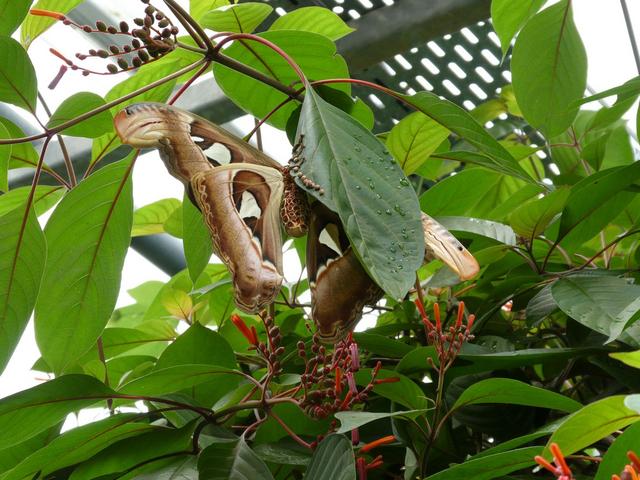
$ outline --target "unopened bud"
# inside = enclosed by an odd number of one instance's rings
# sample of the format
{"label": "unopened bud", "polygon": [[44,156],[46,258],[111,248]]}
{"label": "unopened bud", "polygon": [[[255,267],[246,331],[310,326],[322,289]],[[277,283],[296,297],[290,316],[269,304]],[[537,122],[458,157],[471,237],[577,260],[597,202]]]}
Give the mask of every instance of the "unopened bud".
{"label": "unopened bud", "polygon": [[130,28],[127,22],[123,21],[121,21],[119,25],[120,29],[120,31],[124,33],[128,33]]}
{"label": "unopened bud", "polygon": [[118,69],[116,65],[112,64],[108,64],[107,66],[107,70],[111,73],[114,74],[118,72]]}
{"label": "unopened bud", "polygon": [[106,32],[107,30],[107,26],[104,22],[100,21],[96,21],[96,29],[102,32]]}
{"label": "unopened bud", "polygon": [[126,60],[122,58],[120,58],[117,60],[118,66],[124,70],[128,69],[129,67],[129,66]]}

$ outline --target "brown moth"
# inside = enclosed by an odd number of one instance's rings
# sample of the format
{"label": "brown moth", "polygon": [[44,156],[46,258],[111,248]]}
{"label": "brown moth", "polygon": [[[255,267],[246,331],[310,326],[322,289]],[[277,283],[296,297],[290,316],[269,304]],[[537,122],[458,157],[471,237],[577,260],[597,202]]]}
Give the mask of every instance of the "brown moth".
{"label": "brown moth", "polygon": [[262,152],[216,125],[196,115],[168,105],[153,103],[142,103],[129,106],[115,116],[115,125],[122,142],[137,148],[157,148],[169,173],[183,183],[192,201],[201,211],[211,234],[215,252],[229,268],[232,276],[237,307],[248,313],[256,313],[274,301],[282,282],[282,242],[280,226],[282,218],[289,234],[299,236],[306,231],[304,208],[299,206],[300,194],[293,181],[286,181],[288,170]]}
{"label": "brown moth", "polygon": [[[311,315],[316,326],[319,337],[325,343],[334,343],[344,338],[355,326],[360,319],[365,305],[372,305],[382,298],[383,292],[368,275],[351,247],[337,215],[316,201],[312,208],[307,245],[307,269],[312,298]],[[475,276],[479,270],[479,265],[475,259],[454,236],[435,220],[423,213],[422,220],[425,242],[425,262],[435,259],[441,260],[448,266],[463,280],[467,280]]]}

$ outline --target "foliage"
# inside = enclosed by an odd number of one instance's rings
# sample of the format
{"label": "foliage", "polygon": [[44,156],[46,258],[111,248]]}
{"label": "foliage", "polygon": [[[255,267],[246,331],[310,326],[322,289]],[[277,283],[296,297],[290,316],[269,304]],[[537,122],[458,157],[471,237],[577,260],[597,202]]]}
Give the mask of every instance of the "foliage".
{"label": "foliage", "polygon": [[[33,312],[41,358],[33,368],[53,376],[38,386],[0,400],[0,479],[55,478],[315,479],[418,478],[441,479],[546,478],[637,478],[640,410],[640,288],[637,283],[640,264],[640,170],[623,117],[640,96],[640,78],[586,98],[586,53],[572,15],[572,2],[492,0],[493,23],[505,57],[512,52],[513,85],[470,112],[427,91],[411,95],[351,78],[334,42],[353,31],[337,14],[320,7],[303,7],[279,18],[264,1],[190,0],[190,14],[173,0],[143,1],[135,23],[78,25],[65,15],[83,1],[38,1],[29,15],[30,0],[0,1],[0,101],[36,117],[43,131],[28,137],[9,120],[0,118],[0,283],[0,369],[5,369]],[[374,308],[376,324],[331,346],[320,345],[300,298],[309,288],[306,280],[290,283],[270,310],[252,317],[236,311],[227,268],[211,260],[212,244],[199,212],[188,199],[169,198],[133,210],[131,172],[138,154],[121,148],[112,121],[118,110],[136,101],[175,102],[198,77],[211,74],[236,106],[297,138],[303,133],[309,155],[299,169],[320,184],[298,186],[338,213],[359,260],[388,296]],[[57,22],[84,35],[118,36],[131,46],[79,52],[73,61],[52,49],[62,65],[51,86],[73,74],[78,90],[45,119],[47,91],[37,80],[29,46]],[[183,240],[187,267],[165,283],[149,281],[130,292],[136,303],[114,310],[130,238],[167,233]],[[419,206],[460,237],[482,267],[478,276],[463,283],[438,261],[423,265]],[[372,134],[372,110],[352,95],[352,83],[392,97],[413,110],[387,133]],[[82,172],[73,156],[59,172],[43,163],[50,145],[72,135],[93,141],[90,166]],[[115,75],[132,72],[103,98],[89,91],[91,74]],[[88,407],[101,407],[105,418],[68,430],[61,429],[65,417]],[[33,168],[33,187],[12,188],[8,171]],[[84,66],[87,58],[103,65],[97,72]],[[593,102],[616,96],[610,107]],[[304,249],[294,243],[304,265]],[[533,471],[535,461],[548,472]],[[491,120],[504,128],[484,127]],[[56,186],[43,184],[45,174]]]}

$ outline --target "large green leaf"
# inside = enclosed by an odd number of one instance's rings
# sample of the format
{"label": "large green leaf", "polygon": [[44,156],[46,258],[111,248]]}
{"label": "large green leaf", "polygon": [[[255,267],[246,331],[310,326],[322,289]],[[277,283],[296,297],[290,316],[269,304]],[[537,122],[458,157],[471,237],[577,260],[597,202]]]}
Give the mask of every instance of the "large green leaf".
{"label": "large green leaf", "polygon": [[[100,478],[119,478],[123,474],[136,467],[147,463],[159,457],[169,456],[190,451],[192,447],[192,434],[196,424],[193,422],[180,429],[166,428],[157,429],[134,437],[129,437],[111,445],[89,460],[79,465],[68,478],[72,480],[92,480]],[[112,474],[121,474],[116,477]]]}
{"label": "large green leaf", "polygon": [[[25,168],[34,167],[37,165],[39,158],[39,154],[31,143],[27,142],[14,144],[13,143],[11,151],[11,157],[9,165],[9,169],[18,168]],[[23,130],[14,123],[7,119],[0,117],[0,123],[6,128],[9,133],[10,138],[19,138],[25,136]],[[49,170],[45,163],[43,167],[44,172],[45,171]]]}
{"label": "large green leaf", "polygon": [[[61,197],[65,191],[62,187],[56,186],[38,185],[33,196],[33,205],[36,215],[41,215],[51,208]],[[25,204],[31,190],[30,186],[16,188],[0,196],[0,217]]]}
{"label": "large green leaf", "polygon": [[443,160],[452,161],[481,166],[491,170],[517,178],[528,182],[532,182],[532,178],[520,166],[513,168],[513,164],[495,161],[493,157],[486,154],[477,152],[462,150],[454,150],[456,151],[439,152],[432,155],[433,158]]}
{"label": "large green leaf", "polygon": [[126,159],[101,169],[83,181],[65,196],[52,215],[45,229],[48,248],[48,254],[41,288],[48,293],[39,297],[35,311],[36,337],[42,355],[56,373],[63,372],[95,343],[105,326],[113,310],[119,291],[122,267],[129,243],[132,218],[132,197],[130,173],[131,159]]}
{"label": "large green leaf", "polygon": [[618,360],[631,367],[640,369],[640,349],[632,352],[625,352],[613,353],[609,354],[609,356]]}
{"label": "large green leaf", "polygon": [[141,416],[134,414],[118,414],[99,421],[70,430],[57,437],[50,443],[26,458],[11,470],[0,477],[4,480],[21,480],[26,477],[31,477],[39,472],[43,476],[65,467],[84,461],[115,442],[129,437],[136,436],[153,429],[158,428],[146,423],[135,423]]}
{"label": "large green leaf", "polygon": [[628,322],[640,309],[640,286],[631,284],[626,279],[608,276],[576,276],[559,279],[551,288],[552,295],[558,306],[568,315],[584,325],[598,332],[608,336],[610,341],[618,337]]}
{"label": "large green leaf", "polygon": [[83,375],[65,375],[32,388],[15,394],[0,400],[0,428],[3,433],[0,437],[0,450],[28,439],[63,420],[69,413],[89,406],[101,399],[108,398],[113,392],[101,382],[91,377]]}
{"label": "large green leaf", "polygon": [[269,15],[274,9],[268,4],[253,2],[246,2],[244,3],[232,4],[219,7],[204,14],[200,20],[201,25],[207,28],[220,32],[237,32],[252,33]]}
{"label": "large green leaf", "polygon": [[530,466],[535,464],[534,456],[539,453],[540,447],[528,447],[469,460],[461,464],[455,465],[425,478],[429,480],[469,479],[478,480],[490,480],[496,478],[507,478],[506,475],[510,473]]}
{"label": "large green leaf", "polygon": [[[290,30],[261,33],[261,37],[275,44],[286,52],[301,68],[307,77],[316,80],[331,78],[344,78],[349,76],[347,65],[342,57],[336,54],[335,44],[324,36],[314,33]],[[227,96],[242,109],[259,118],[263,117],[287,98],[286,95],[261,82],[215,62],[213,69],[215,77],[220,87]],[[225,54],[273,78],[286,85],[293,85],[300,80],[289,64],[279,55],[269,48],[256,42],[241,43],[236,42],[225,50]],[[295,102],[291,102],[278,110],[268,122],[280,129],[285,129],[287,121],[297,106]],[[350,94],[350,87],[344,84],[331,87]]]}
{"label": "large green leaf", "polygon": [[11,38],[0,36],[0,102],[6,102],[24,108],[29,111],[35,113],[36,102],[37,98],[37,80],[34,68],[26,52],[20,44]]}
{"label": "large green leaf", "polygon": [[[56,22],[53,18],[42,16],[29,15],[21,26],[21,43],[28,49],[30,44],[41,34]],[[66,14],[83,2],[85,0],[39,0],[32,8],[52,11]]]}
{"label": "large green leaf", "polygon": [[344,435],[332,434],[326,437],[319,445],[315,451],[305,476],[305,480],[324,480],[328,479],[337,480],[356,480],[355,459],[351,443]]}
{"label": "large green leaf", "polygon": [[146,375],[125,384],[118,390],[122,393],[140,395],[157,396],[175,392],[211,381],[219,377],[225,378],[235,385],[237,377],[233,370],[226,368],[209,365],[189,364],[184,364],[156,370]]}
{"label": "large green leaf", "polygon": [[503,56],[506,55],[512,40],[516,34],[525,24],[544,4],[546,0],[519,0],[517,3],[510,0],[492,0],[491,5],[491,17],[494,28],[500,40]]}
{"label": "large green leaf", "polygon": [[136,210],[133,217],[132,236],[136,236],[151,235],[165,232],[164,224],[175,211],[183,205],[178,199],[172,198],[166,198],[152,203]]}
{"label": "large green leaf", "polygon": [[414,173],[428,158],[449,135],[449,130],[431,118],[421,112],[414,112],[403,119],[393,127],[388,136],[386,142],[387,146],[402,168],[406,175]]}
{"label": "large green leaf", "polygon": [[204,221],[202,214],[193,204],[185,191],[184,199],[182,204],[183,218],[183,223],[182,227],[184,251],[187,265],[191,279],[195,283],[198,278],[210,260],[213,250],[211,234]]}
{"label": "large green leaf", "polygon": [[[48,128],[53,128],[91,110],[105,105],[104,99],[98,95],[90,92],[79,92],[64,100],[51,117],[47,125]],[[107,133],[113,129],[113,117],[109,111],[103,111],[74,126],[67,128],[60,133],[66,135],[91,138],[95,138]]]}
{"label": "large green leaf", "polygon": [[586,86],[587,64],[586,52],[573,20],[570,0],[563,0],[535,15],[524,27],[517,38],[513,51],[511,66],[513,77],[513,86],[519,106],[525,118],[532,126],[541,130],[548,137],[560,134],[568,128],[575,119],[578,109],[573,103],[583,96]]}
{"label": "large green leaf", "polygon": [[228,0],[189,0],[189,12],[193,18],[199,21],[202,16],[207,12],[218,8],[222,6],[230,5],[231,2]]}
{"label": "large green leaf", "polygon": [[510,223],[515,232],[532,242],[534,238],[541,234],[551,222],[562,210],[570,193],[569,189],[565,187],[561,187],[556,190],[546,195],[542,198],[531,200],[513,211],[510,217]]}
{"label": "large green leaf", "polygon": [[571,413],[581,408],[581,404],[563,395],[515,380],[506,378],[490,378],[471,385],[460,395],[451,409],[453,410],[470,405],[490,403],[521,405],[554,409]]}
{"label": "large green leaf", "polygon": [[198,480],[197,458],[189,453],[184,455],[172,456],[168,459],[159,459],[129,472],[129,474],[119,479],[124,480]]}
{"label": "large green leaf", "polygon": [[415,280],[414,273],[422,262],[424,243],[417,197],[399,166],[380,141],[356,120],[325,101],[311,89],[307,89],[296,137],[304,139],[303,161],[300,168],[304,175],[324,189],[322,194],[316,190],[309,188],[297,177],[296,182],[339,215],[350,241],[362,263],[374,280],[390,295],[397,298],[403,297]]}
{"label": "large green leaf", "polygon": [[[220,334],[209,329],[196,322],[163,352],[156,364],[156,370],[167,368],[180,365],[197,364],[223,367],[229,369],[238,368],[234,352],[230,345]],[[237,387],[240,377],[231,378],[226,375],[220,375],[205,384],[198,385],[191,388],[189,395],[203,405],[212,405],[227,392]]]}
{"label": "large green leaf", "polygon": [[640,420],[640,414],[625,405],[626,395],[617,395],[598,400],[582,408],[568,417],[551,436],[547,444],[544,455],[549,459],[550,455],[548,447],[552,443],[557,443],[565,455],[569,455],[586,447],[596,442],[618,430]]}
{"label": "large green leaf", "polygon": [[423,91],[411,96],[407,95],[398,96],[417,110],[422,112],[467,141],[487,156],[496,165],[496,169],[506,169],[514,174],[517,172],[518,176],[532,182],[534,181],[504,147],[496,140],[465,110],[451,102],[445,100],[430,92]]}
{"label": "large green leaf", "polygon": [[359,411],[355,411],[339,412],[335,413],[335,417],[340,421],[341,426],[335,433],[347,433],[354,429],[375,421],[377,420],[391,418],[412,418],[424,413],[428,410],[422,409],[420,410],[397,411],[389,413],[383,413]]}
{"label": "large green leaf", "polygon": [[615,440],[607,449],[599,466],[594,480],[610,480],[614,474],[619,475],[622,470],[622,466],[629,462],[626,452],[633,451],[637,452],[640,441],[640,423],[635,423],[630,426],[619,436]]}
{"label": "large green leaf", "polygon": [[46,252],[45,238],[32,208],[25,210],[26,202],[0,217],[0,373],[4,370],[28,322],[35,304],[44,267]]}
{"label": "large green leaf", "polygon": [[327,37],[332,40],[337,40],[354,31],[354,29],[350,27],[335,13],[329,9],[316,6],[309,6],[295,9],[276,19],[270,27],[270,31],[279,30],[299,30],[317,33]]}
{"label": "large green leaf", "polygon": [[557,241],[565,245],[577,246],[594,236],[614,218],[618,215],[621,206],[626,205],[634,196],[629,192],[622,191],[640,178],[640,162],[635,162],[627,167],[617,167],[598,172],[582,180],[573,186],[562,213]]}
{"label": "large green leaf", "polygon": [[[417,410],[426,409],[429,404],[425,394],[417,384],[409,378],[393,370],[379,369],[377,379],[395,378],[395,382],[386,383],[382,383],[375,385],[373,391],[378,395],[388,399],[411,410]],[[358,371],[355,375],[356,383],[364,387],[370,383],[372,375],[371,369],[363,368]]]}
{"label": "large green leaf", "polygon": [[33,0],[0,0],[0,35],[6,36],[10,36],[22,22],[26,15]]}
{"label": "large green leaf", "polygon": [[507,245],[515,245],[516,241],[515,234],[510,226],[495,222],[481,219],[465,217],[438,217],[437,219],[447,230],[469,232],[496,240]]}
{"label": "large green leaf", "polygon": [[242,437],[236,441],[214,443],[203,450],[200,454],[198,460],[198,470],[200,475],[199,479],[216,480],[238,480],[261,479],[268,480],[274,478],[265,463],[255,454]]}

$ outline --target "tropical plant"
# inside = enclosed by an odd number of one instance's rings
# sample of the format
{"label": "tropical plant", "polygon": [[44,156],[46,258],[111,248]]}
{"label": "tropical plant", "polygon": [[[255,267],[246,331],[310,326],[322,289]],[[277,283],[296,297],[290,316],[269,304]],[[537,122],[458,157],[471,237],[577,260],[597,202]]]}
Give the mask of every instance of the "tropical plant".
{"label": "tropical plant", "polygon": [[[174,0],[142,0],[140,17],[110,26],[98,19],[91,25],[76,24],[66,15],[83,0],[39,0],[30,12],[31,0],[0,0],[0,101],[21,109],[38,121],[42,132],[27,136],[13,122],[0,117],[0,281],[0,368],[5,369],[33,312],[40,358],[33,368],[50,375],[43,383],[0,400],[0,479],[51,478],[319,479],[414,478],[445,479],[542,478],[536,462],[559,478],[637,478],[640,420],[640,286],[636,283],[640,261],[640,166],[625,116],[640,96],[640,77],[586,98],[587,55],[572,16],[572,2],[492,0],[492,21],[506,57],[511,51],[512,84],[470,112],[428,91],[409,94],[351,77],[333,42],[352,31],[339,16],[322,7],[299,8],[260,28],[273,12],[269,3],[191,0],[188,12]],[[301,296],[310,287],[305,279],[289,281],[273,306],[256,316],[236,311],[229,274],[222,263],[210,263],[211,240],[197,209],[187,200],[167,199],[133,210],[131,173],[139,152],[121,146],[113,124],[114,114],[136,102],[175,102],[201,77],[212,73],[225,95],[257,120],[255,134],[265,122],[288,133],[293,145],[301,132],[317,154],[299,167],[320,185],[298,185],[339,215],[364,267],[387,295],[372,310],[376,325],[331,345],[320,344]],[[124,259],[132,237],[160,233],[183,239],[187,268],[165,282],[147,282],[130,291],[136,303],[115,310]],[[49,114],[44,90],[37,80],[29,46],[55,22],[86,35],[106,35],[120,42],[102,51],[64,44],[51,51],[62,65],[50,88],[73,75],[79,90]],[[461,239],[483,267],[474,279],[462,282],[437,260],[422,266],[418,205]],[[373,110],[351,93],[354,83],[390,97],[414,110],[388,132],[373,134]],[[86,170],[62,147],[67,173],[59,173],[44,162],[52,141],[78,136],[93,140],[92,157]],[[67,430],[60,430],[67,415],[91,407],[103,407],[104,418]],[[117,75],[132,72],[102,97],[90,91],[92,75]],[[33,168],[32,186],[9,188],[9,170]],[[305,264],[304,239],[287,244]],[[368,201],[354,192],[370,188]],[[380,222],[385,231],[362,228]],[[615,96],[609,107],[595,102]],[[43,229],[41,215],[53,210]]]}

